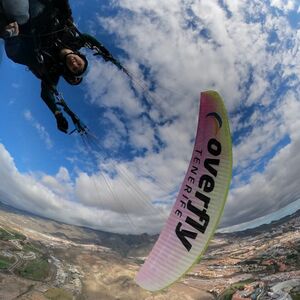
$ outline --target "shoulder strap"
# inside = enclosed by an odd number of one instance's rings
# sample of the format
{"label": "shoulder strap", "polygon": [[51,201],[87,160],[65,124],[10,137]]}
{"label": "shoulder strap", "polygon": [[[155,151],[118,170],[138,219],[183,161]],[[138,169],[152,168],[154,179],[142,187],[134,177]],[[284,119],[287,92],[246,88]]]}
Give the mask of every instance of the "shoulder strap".
{"label": "shoulder strap", "polygon": [[119,69],[125,73],[125,74],[131,78],[131,76],[125,67],[122,66],[122,65],[111,53],[103,44],[94,37],[90,35],[81,33],[76,26],[72,23],[71,28],[76,32],[83,43],[83,47],[89,48],[90,49],[95,52],[94,55],[96,56],[100,56],[106,61],[108,61],[112,63]]}

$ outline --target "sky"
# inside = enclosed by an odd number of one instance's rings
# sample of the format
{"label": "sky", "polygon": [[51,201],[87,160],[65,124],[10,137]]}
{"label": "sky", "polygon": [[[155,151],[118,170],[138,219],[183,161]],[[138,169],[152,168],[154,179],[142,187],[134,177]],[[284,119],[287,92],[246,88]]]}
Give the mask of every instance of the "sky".
{"label": "sky", "polygon": [[7,59],[1,42],[0,87],[0,201],[35,214],[67,223],[120,233],[156,233],[160,231],[169,213],[189,163],[196,131],[200,92],[212,89],[221,93],[228,110],[233,143],[233,178],[220,227],[245,228],[239,225],[271,214],[275,219],[277,210],[287,207],[285,214],[291,213],[298,208],[295,201],[300,200],[300,117],[300,53],[300,6],[298,0],[227,0],[154,0],[144,1],[124,0],[104,1],[92,0],[88,1],[70,0],[74,19],[80,31],[95,35],[135,76],[135,91],[126,75],[111,64],[93,56],[86,50],[89,60],[88,73],[80,86],[70,87],[62,79],[58,87],[70,106],[90,129],[94,136],[86,144],[80,136],[63,134],[56,129],[55,119],[40,98],[40,82],[23,66],[14,64]]}

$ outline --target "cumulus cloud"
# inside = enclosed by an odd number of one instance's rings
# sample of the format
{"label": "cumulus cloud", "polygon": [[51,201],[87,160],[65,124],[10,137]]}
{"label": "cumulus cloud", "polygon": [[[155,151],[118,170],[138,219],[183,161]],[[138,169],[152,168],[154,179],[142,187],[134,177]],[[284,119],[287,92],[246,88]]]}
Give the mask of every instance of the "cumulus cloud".
{"label": "cumulus cloud", "polygon": [[[300,104],[297,93],[289,92],[278,109],[282,117],[281,126],[283,131],[289,134],[291,142],[276,152],[267,164],[263,172],[254,172],[251,176],[247,184],[241,184],[231,190],[223,221],[224,226],[246,222],[273,212],[299,199],[300,199],[300,190],[298,182],[300,157],[299,153],[300,141],[300,136],[299,131],[300,125],[297,113],[300,108]],[[265,137],[265,144],[272,145],[273,140],[277,141],[275,136],[272,138],[266,134],[261,137]],[[278,131],[278,126],[272,126],[269,132]]]}
{"label": "cumulus cloud", "polygon": [[[159,138],[166,147],[158,153],[163,162],[178,176],[185,169],[187,158],[184,154],[189,153],[192,146],[192,138],[195,128],[196,110],[195,100],[199,90],[212,88],[218,90],[223,96],[232,117],[232,129],[237,141],[234,146],[234,185],[224,217],[223,225],[229,225],[252,219],[277,209],[297,199],[299,195],[297,187],[287,184],[292,177],[279,181],[283,174],[283,165],[293,149],[297,148],[298,140],[293,138],[291,126],[299,128],[296,120],[287,119],[285,109],[295,104],[299,98],[299,49],[299,31],[291,27],[286,12],[299,9],[296,1],[271,1],[270,6],[267,2],[255,1],[227,1],[222,4],[218,1],[173,1],[171,6],[169,1],[138,3],[131,0],[114,2],[119,11],[116,17],[99,18],[100,24],[118,36],[118,44],[127,52],[130,59],[128,65],[142,65],[149,69],[149,79],[155,82],[156,92],[163,100],[160,107],[153,106],[152,110],[162,110],[165,117],[176,121],[163,124],[156,124]],[[166,160],[167,152],[182,168],[176,168]],[[299,172],[298,164],[293,164],[291,176]],[[164,173],[153,169],[157,176],[168,180]],[[290,90],[294,92],[293,96],[294,102],[286,101],[292,95],[286,93]],[[289,140],[288,145],[279,145],[287,136]],[[153,156],[149,154],[143,161],[151,160]],[[147,140],[154,144],[154,140],[148,135]],[[149,125],[149,130],[153,130],[153,124]]]}
{"label": "cumulus cloud", "polygon": [[[36,174],[21,173],[17,168],[12,157],[1,143],[0,146],[0,196],[1,200],[8,204],[26,211],[56,220],[82,226],[88,226],[96,229],[105,230],[122,233],[130,233],[157,232],[162,225],[162,220],[161,215],[153,212],[149,214],[149,203],[148,206],[148,211],[139,211],[136,207],[141,199],[132,199],[132,193],[127,199],[126,192],[129,187],[125,187],[123,182],[118,189],[118,182],[112,184],[107,174],[106,182],[99,181],[95,182],[85,174],[79,174],[75,182],[71,181],[68,172],[65,168],[61,168],[55,176]],[[117,203],[111,199],[111,195],[97,189],[94,185],[95,184],[102,190],[104,185],[111,185],[114,190],[114,195],[119,198]],[[110,203],[105,197],[110,197]],[[143,204],[144,210],[147,205]],[[99,196],[104,197],[99,200]],[[73,196],[77,193],[77,197]]]}
{"label": "cumulus cloud", "polygon": [[295,9],[297,6],[299,10],[299,4],[297,4],[297,1],[293,0],[271,0],[271,5],[276,8],[282,11],[287,12],[292,10],[296,10]]}

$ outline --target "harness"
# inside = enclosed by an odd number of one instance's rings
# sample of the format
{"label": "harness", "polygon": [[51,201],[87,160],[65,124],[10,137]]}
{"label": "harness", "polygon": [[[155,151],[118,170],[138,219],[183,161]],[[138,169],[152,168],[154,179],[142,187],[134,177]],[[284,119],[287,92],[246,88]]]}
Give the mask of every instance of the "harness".
{"label": "harness", "polygon": [[[71,46],[66,44],[63,40],[64,35],[72,40],[73,39],[78,41],[79,49],[83,47],[87,48],[94,52],[94,56],[101,56],[104,60],[112,63],[120,70],[132,79],[131,75],[129,73],[118,60],[114,58],[107,48],[101,43],[95,39],[90,38],[86,35],[82,34],[74,24],[70,21],[65,24],[61,24],[61,23],[56,16],[51,24],[52,30],[48,32],[39,33],[31,20],[30,22],[30,34],[20,34],[25,37],[31,37],[32,39],[37,62],[41,65],[44,65],[46,59],[53,61],[54,68],[59,66],[57,62],[49,50],[56,46],[58,48],[68,48],[74,51]],[[69,134],[73,134],[76,130],[81,135],[87,134],[88,128],[79,118],[68,106],[63,98],[61,92],[60,94],[54,85],[47,85],[52,89],[55,100],[55,104],[63,108],[64,112],[69,115],[75,127]],[[48,37],[51,37],[49,45]]]}

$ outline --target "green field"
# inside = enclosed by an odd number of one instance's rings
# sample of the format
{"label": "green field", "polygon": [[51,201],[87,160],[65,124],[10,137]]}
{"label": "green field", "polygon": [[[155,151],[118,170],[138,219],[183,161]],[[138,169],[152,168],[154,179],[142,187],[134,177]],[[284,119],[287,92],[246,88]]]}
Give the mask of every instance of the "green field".
{"label": "green field", "polygon": [[234,284],[232,285],[218,297],[218,300],[231,300],[234,293],[238,290],[243,290],[243,289],[245,285],[250,283],[254,281],[250,279],[248,280],[242,281]]}
{"label": "green field", "polygon": [[18,271],[20,276],[30,279],[39,281],[44,279],[48,277],[50,269],[50,266],[46,258],[38,258],[38,259],[28,262],[27,262],[25,266]]}
{"label": "green field", "polygon": [[32,244],[25,244],[23,247],[23,251],[28,252],[33,252],[37,254],[42,253],[42,251]]}
{"label": "green field", "polygon": [[0,255],[0,269],[7,269],[14,261],[14,259],[12,258],[10,258],[3,256]]}
{"label": "green field", "polygon": [[9,229],[4,229],[0,227],[0,240],[6,241],[11,240],[25,240],[26,238],[25,236],[19,233]]}
{"label": "green field", "polygon": [[292,293],[291,296],[293,300],[300,300],[300,293]]}
{"label": "green field", "polygon": [[53,289],[49,289],[44,295],[47,299],[54,300],[72,300],[73,298],[72,294],[62,289],[56,288],[51,288]]}

